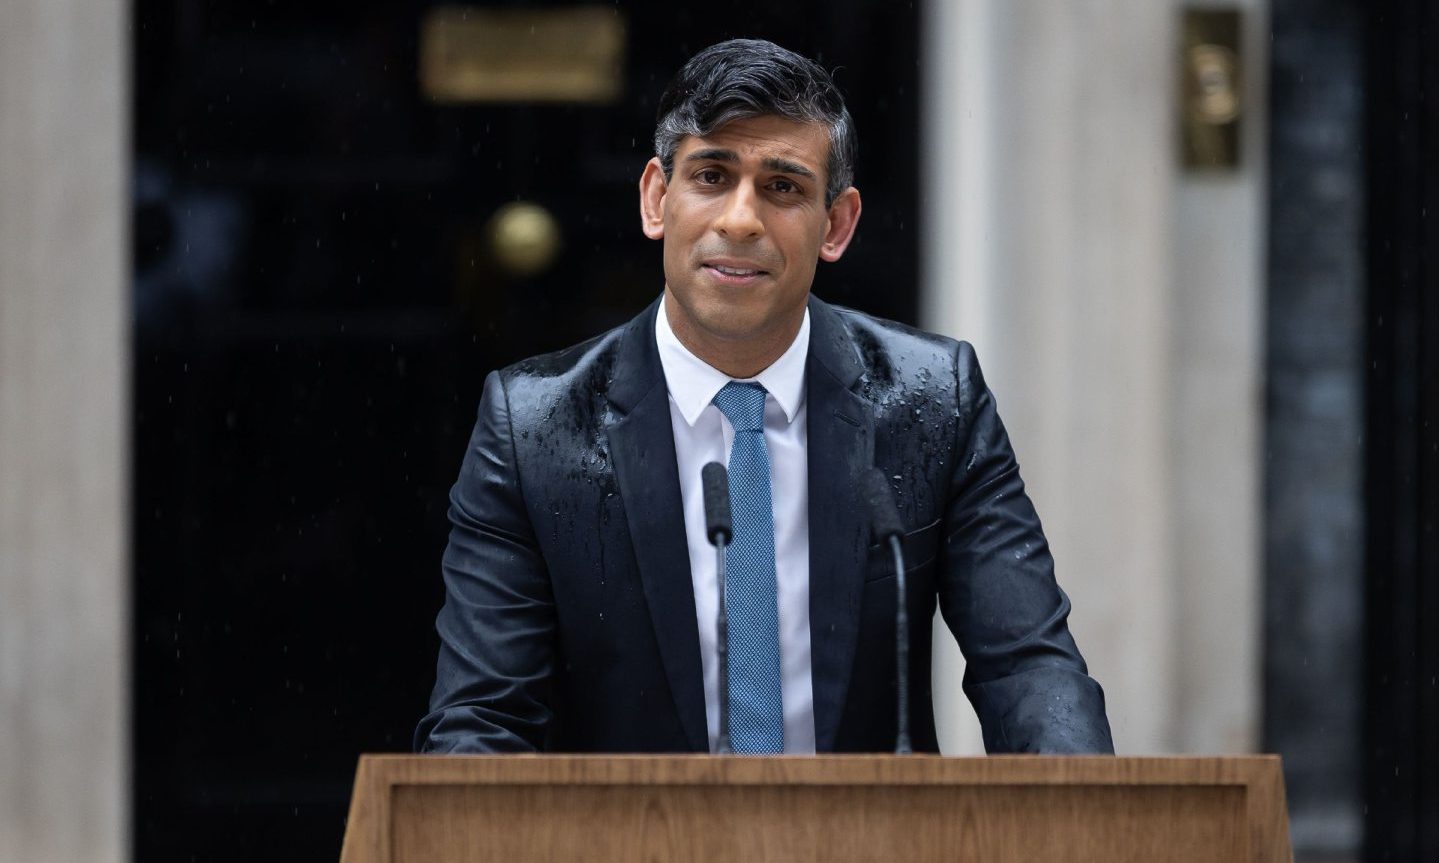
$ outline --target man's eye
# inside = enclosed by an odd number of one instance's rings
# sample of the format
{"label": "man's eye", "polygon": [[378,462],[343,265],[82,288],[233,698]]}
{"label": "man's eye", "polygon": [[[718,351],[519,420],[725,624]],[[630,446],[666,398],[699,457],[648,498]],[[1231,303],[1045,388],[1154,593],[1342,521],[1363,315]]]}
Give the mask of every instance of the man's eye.
{"label": "man's eye", "polygon": [[699,172],[696,176],[697,180],[702,184],[709,185],[717,184],[722,181],[723,176],[720,171],[712,169],[707,169]]}
{"label": "man's eye", "polygon": [[780,179],[773,182],[771,187],[774,191],[785,194],[791,194],[799,191],[797,186],[793,183],[789,181]]}

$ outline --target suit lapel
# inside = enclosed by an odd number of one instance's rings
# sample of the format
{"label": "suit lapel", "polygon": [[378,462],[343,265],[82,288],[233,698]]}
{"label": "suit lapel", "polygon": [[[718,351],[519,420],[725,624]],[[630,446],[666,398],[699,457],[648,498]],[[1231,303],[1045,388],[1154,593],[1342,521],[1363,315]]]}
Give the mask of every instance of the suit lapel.
{"label": "suit lapel", "polygon": [[862,371],[857,348],[836,312],[826,304],[811,297],[811,342],[806,368],[808,439],[811,666],[817,751],[833,751],[855,656],[866,553],[869,539],[868,521],[856,491],[859,475],[873,463],[873,413],[867,402],[851,391]]}
{"label": "suit lapel", "polygon": [[691,748],[697,752],[709,749],[695,605],[667,391],[654,337],[655,303],[628,325],[615,365],[615,374],[609,388],[609,400],[622,416],[607,427],[616,475],[649,612],[669,686]]}

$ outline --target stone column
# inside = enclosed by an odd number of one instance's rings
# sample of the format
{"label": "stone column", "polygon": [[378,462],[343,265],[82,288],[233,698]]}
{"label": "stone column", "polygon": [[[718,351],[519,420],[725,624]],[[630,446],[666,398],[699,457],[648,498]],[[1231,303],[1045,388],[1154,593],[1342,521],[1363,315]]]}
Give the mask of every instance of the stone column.
{"label": "stone column", "polygon": [[128,8],[122,3],[70,0],[6,0],[0,7],[0,860],[36,863],[128,859],[128,575],[126,541],[129,344],[127,224]]}

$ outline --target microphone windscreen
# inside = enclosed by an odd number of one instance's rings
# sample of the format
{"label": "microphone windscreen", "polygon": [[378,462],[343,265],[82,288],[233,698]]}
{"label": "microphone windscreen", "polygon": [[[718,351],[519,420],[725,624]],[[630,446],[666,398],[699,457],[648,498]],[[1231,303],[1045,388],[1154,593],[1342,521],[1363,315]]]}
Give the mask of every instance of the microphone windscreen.
{"label": "microphone windscreen", "polygon": [[877,468],[872,468],[862,476],[862,487],[870,513],[873,537],[875,541],[882,541],[892,536],[899,536],[903,534],[903,527],[894,500],[892,489],[884,474]]}
{"label": "microphone windscreen", "polygon": [[711,462],[702,467],[702,482],[705,518],[705,533],[711,543],[717,543],[722,539],[727,544],[733,537],[731,507],[726,468],[718,462]]}

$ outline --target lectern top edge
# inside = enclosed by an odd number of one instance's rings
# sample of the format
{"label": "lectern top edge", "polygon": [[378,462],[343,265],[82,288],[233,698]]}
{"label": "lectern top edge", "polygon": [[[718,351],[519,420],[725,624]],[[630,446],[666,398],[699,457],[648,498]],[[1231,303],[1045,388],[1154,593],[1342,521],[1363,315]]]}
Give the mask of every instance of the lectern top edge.
{"label": "lectern top edge", "polygon": [[886,754],[798,756],[627,755],[423,755],[369,754],[361,756],[361,772],[373,772],[386,783],[413,784],[493,783],[510,784],[556,783],[593,785],[634,782],[641,777],[648,783],[681,785],[740,784],[789,784],[806,785],[866,783],[889,785],[966,784],[991,785],[1186,785],[1241,786],[1281,779],[1278,755],[1208,757],[1136,756],[1003,756],[951,757],[932,755],[898,756]]}

